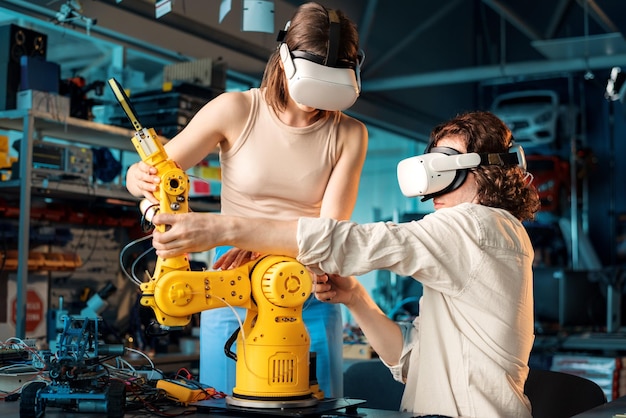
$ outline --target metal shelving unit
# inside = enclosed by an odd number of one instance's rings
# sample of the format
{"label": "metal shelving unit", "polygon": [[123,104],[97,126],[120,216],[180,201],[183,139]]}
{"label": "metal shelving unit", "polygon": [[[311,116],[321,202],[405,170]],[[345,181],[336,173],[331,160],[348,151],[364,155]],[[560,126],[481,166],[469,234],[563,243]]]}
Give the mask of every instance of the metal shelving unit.
{"label": "metal shelving unit", "polygon": [[0,112],[0,130],[21,131],[23,136],[20,145],[19,179],[0,182],[0,189],[5,194],[19,194],[20,209],[19,218],[17,285],[17,306],[22,308],[16,312],[16,336],[24,339],[26,331],[26,298],[28,278],[28,262],[30,241],[31,201],[32,196],[50,196],[65,198],[72,196],[76,198],[86,195],[114,198],[130,201],[137,200],[122,189],[113,190],[108,188],[88,185],[66,184],[61,181],[53,182],[34,179],[32,175],[33,139],[52,138],[96,146],[105,146],[116,149],[134,151],[134,147],[130,139],[135,132],[124,128],[105,125],[81,119],[66,117],[60,118],[56,115],[29,110],[18,109]]}
{"label": "metal shelving unit", "polygon": [[[129,194],[124,187],[66,182],[58,180],[36,178],[32,175],[33,143],[34,139],[43,140],[50,138],[74,142],[84,145],[103,146],[124,151],[136,152],[131,140],[135,132],[126,128],[108,125],[71,117],[62,117],[33,110],[18,109],[0,112],[0,130],[23,132],[19,152],[19,179],[0,182],[0,190],[5,194],[19,195],[20,206],[19,221],[17,285],[17,306],[21,307],[16,313],[16,336],[24,339],[26,331],[26,299],[28,276],[28,264],[30,237],[31,207],[31,197],[49,197],[80,200],[86,196],[106,199],[111,204],[136,204],[138,199]],[[190,208],[195,211],[220,211],[219,197],[190,199]]]}

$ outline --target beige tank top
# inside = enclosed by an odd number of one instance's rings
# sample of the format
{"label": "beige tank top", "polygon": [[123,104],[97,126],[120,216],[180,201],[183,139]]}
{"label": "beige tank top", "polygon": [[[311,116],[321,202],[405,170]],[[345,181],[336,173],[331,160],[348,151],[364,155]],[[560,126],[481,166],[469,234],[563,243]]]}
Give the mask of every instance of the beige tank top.
{"label": "beige tank top", "polygon": [[324,192],[337,160],[337,129],[341,116],[340,112],[335,112],[334,116],[320,120],[307,127],[297,128],[289,126],[280,121],[276,114],[266,103],[262,93],[259,89],[251,89],[252,104],[249,116],[241,135],[227,152],[219,152],[222,174],[221,203],[221,213],[230,215],[276,219],[296,219],[302,216],[319,217]]}

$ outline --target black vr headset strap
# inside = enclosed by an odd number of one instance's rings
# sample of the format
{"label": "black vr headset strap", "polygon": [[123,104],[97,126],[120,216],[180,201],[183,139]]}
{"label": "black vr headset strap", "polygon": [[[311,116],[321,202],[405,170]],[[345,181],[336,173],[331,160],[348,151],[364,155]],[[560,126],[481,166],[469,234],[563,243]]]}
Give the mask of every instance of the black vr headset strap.
{"label": "black vr headset strap", "polygon": [[[359,50],[355,62],[345,59],[339,59],[339,53],[341,24],[340,19],[336,11],[331,9],[327,9],[329,20],[329,38],[326,56],[321,56],[305,51],[290,51],[291,56],[295,58],[302,58],[320,65],[337,68],[345,68],[354,69],[356,73],[359,93],[361,89],[360,74],[360,67],[365,58],[365,54],[363,50]],[[280,30],[277,35],[278,49],[284,41],[291,22],[289,20],[284,29]]]}
{"label": "black vr headset strap", "polygon": [[502,166],[513,165],[519,165],[520,163],[517,153],[512,153],[483,153],[479,154],[481,158],[480,165],[498,165]]}
{"label": "black vr headset strap", "polygon": [[284,29],[280,30],[279,31],[277,35],[277,39],[276,39],[279,44],[283,43],[286,36],[288,30],[291,24],[291,21],[287,21],[286,25],[285,25]]}
{"label": "black vr headset strap", "polygon": [[[507,152],[505,153],[479,153],[481,160],[479,165],[498,165],[502,166],[511,165],[522,165],[523,163],[520,159],[517,152]],[[439,152],[448,155],[454,155],[461,154],[453,148],[447,147],[434,147],[434,143],[430,142],[427,146],[424,153]]]}
{"label": "black vr headset strap", "polygon": [[336,11],[332,9],[327,9],[329,20],[329,36],[327,52],[323,65],[331,67],[335,67],[337,65],[339,50],[340,32],[341,26],[339,17]]}
{"label": "black vr headset strap", "polygon": [[[350,68],[354,68],[356,64],[343,60],[340,63],[338,57],[339,53],[340,37],[341,23],[338,15],[336,11],[332,9],[327,9],[327,12],[329,20],[329,35],[326,56],[320,56],[304,51],[290,51],[290,53],[293,57],[302,58],[315,63],[329,67]],[[279,42],[279,47],[284,41],[288,30],[290,26],[290,20],[283,30],[279,30],[277,37],[277,42]]]}

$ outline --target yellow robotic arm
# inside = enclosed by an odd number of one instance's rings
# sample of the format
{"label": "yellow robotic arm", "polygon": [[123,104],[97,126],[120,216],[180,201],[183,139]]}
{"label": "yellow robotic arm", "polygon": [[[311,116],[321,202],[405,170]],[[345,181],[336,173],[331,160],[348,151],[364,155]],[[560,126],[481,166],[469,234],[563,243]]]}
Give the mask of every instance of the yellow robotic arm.
{"label": "yellow robotic arm", "polygon": [[[312,290],[312,279],[306,268],[293,258],[269,255],[231,270],[217,271],[191,271],[187,256],[167,258],[158,257],[152,277],[141,285],[141,304],[152,308],[159,323],[163,328],[178,328],[189,324],[192,314],[219,307],[234,306],[247,308],[247,313],[237,338],[236,384],[232,397],[226,399],[233,405],[274,408],[311,406],[324,396],[315,383],[311,386],[309,357],[310,343],[309,335],[302,319],[302,309]],[[179,214],[188,212],[188,176],[175,162],[170,160],[154,129],[142,127],[121,85],[114,79],[110,79],[109,84],[136,131],[132,141],[142,160],[156,168],[161,180],[158,190],[159,212]]]}
{"label": "yellow robotic arm", "polygon": [[311,386],[309,357],[310,341],[308,332],[302,320],[302,309],[312,290],[312,279],[304,266],[292,258],[269,255],[231,270],[219,271],[169,271],[160,276],[156,274],[148,283],[142,284],[142,304],[152,307],[161,325],[188,322],[191,314],[227,305],[245,307],[248,311],[237,338],[236,384],[232,397],[226,400],[240,406],[262,406],[283,407],[292,403],[300,407],[315,403],[317,398],[324,398],[317,386]]}

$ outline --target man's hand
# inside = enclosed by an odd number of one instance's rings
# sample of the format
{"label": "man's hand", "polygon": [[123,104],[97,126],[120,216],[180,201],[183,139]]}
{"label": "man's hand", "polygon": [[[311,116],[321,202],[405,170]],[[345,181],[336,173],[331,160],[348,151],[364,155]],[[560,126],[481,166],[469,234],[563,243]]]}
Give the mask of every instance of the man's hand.
{"label": "man's hand", "polygon": [[381,358],[389,365],[398,365],[403,345],[403,337],[400,327],[381,310],[371,297],[363,285],[354,276],[344,277],[331,274],[329,275],[317,276],[314,288],[314,294],[318,300],[329,303],[343,303],[349,310],[354,320],[360,327],[368,341]]}
{"label": "man's hand", "polygon": [[361,285],[354,276],[345,277],[333,274],[326,274],[324,275],[316,275],[315,280],[314,293],[316,298],[322,302],[335,303],[342,303],[349,306],[353,300],[356,289]]}

